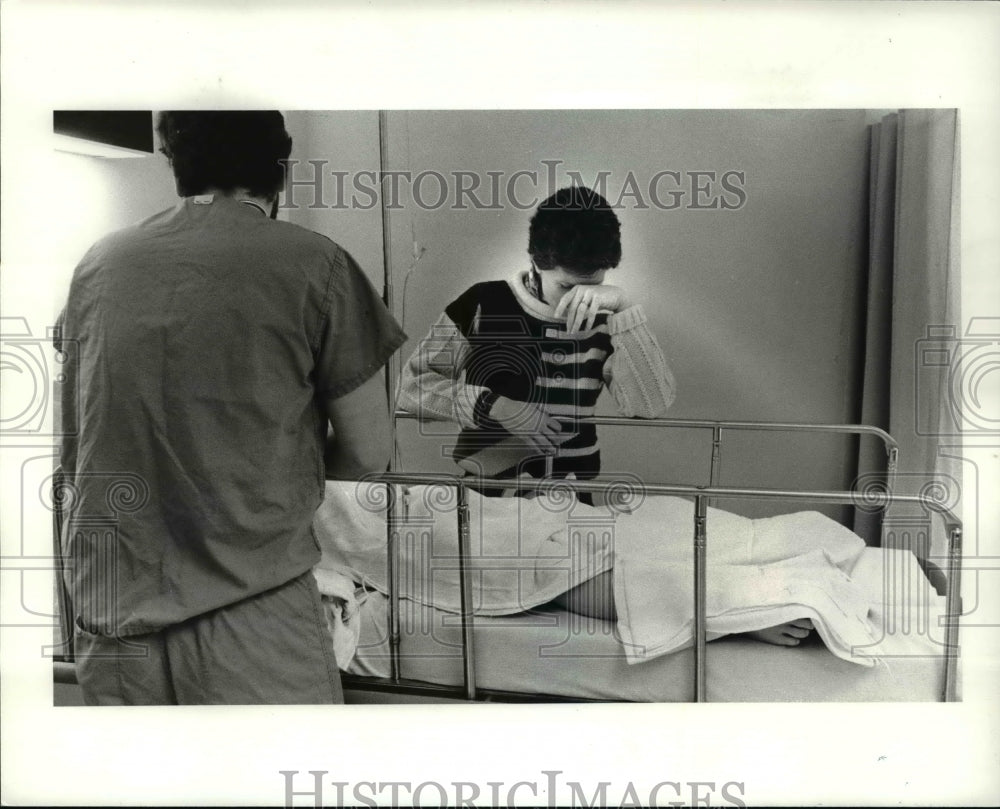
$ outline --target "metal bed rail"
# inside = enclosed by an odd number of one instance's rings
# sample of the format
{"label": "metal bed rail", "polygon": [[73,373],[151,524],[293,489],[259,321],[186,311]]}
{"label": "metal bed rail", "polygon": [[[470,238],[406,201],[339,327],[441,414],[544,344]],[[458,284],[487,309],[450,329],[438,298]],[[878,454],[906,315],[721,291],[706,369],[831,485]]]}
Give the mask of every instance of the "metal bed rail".
{"label": "metal bed rail", "polygon": [[[644,419],[616,416],[592,416],[575,419],[574,423],[614,426],[691,429],[712,429],[712,439],[709,479],[708,484],[714,486],[720,484],[724,430],[739,431],[762,431],[826,433],[845,435],[870,436],[882,442],[886,455],[887,490],[892,491],[898,464],[898,444],[890,434],[880,428],[868,425],[813,423],[665,418]],[[419,420],[426,418],[421,414],[398,409],[393,413],[394,433],[396,420]],[[392,471],[399,471],[398,442],[394,442]]]}

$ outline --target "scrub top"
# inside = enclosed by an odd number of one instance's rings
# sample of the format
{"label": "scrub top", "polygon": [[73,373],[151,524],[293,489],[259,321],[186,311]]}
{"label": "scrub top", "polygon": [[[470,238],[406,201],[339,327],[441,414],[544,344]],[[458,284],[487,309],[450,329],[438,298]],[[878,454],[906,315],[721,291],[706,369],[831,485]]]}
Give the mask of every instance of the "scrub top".
{"label": "scrub top", "polygon": [[324,488],[323,452],[328,422],[322,400],[344,396],[375,375],[406,337],[354,260],[334,242],[307,229],[266,217],[258,208],[219,195],[187,198],[176,206],[96,243],[77,266],[62,319],[62,467],[65,474],[63,544],[67,580],[78,626],[91,633],[125,636],[155,631],[281,585],[310,569],[321,556],[310,525]]}

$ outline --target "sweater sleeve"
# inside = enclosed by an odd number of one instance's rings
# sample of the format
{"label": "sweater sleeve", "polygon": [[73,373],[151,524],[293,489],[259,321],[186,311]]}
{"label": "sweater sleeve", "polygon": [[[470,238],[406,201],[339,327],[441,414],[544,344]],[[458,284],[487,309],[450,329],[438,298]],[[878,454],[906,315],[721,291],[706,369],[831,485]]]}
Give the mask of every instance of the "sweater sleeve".
{"label": "sweater sleeve", "polygon": [[636,305],[608,317],[608,324],[613,350],[603,369],[604,380],[622,415],[630,417],[651,418],[662,417],[673,402],[676,394],[674,377],[654,336],[648,327],[645,315],[640,306]]}
{"label": "sweater sleeve", "polygon": [[468,339],[446,312],[435,323],[428,334],[419,344],[403,368],[398,401],[400,408],[431,420],[452,420],[469,430],[478,426],[477,402],[489,392],[488,388],[466,384],[464,369],[469,357],[470,347]]}

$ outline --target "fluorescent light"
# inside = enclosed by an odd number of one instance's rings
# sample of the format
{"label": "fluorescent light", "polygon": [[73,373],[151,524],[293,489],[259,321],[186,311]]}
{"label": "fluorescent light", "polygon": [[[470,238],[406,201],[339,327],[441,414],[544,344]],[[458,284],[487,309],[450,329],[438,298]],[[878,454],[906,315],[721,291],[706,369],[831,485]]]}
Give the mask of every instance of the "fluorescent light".
{"label": "fluorescent light", "polygon": [[125,158],[144,158],[152,155],[148,152],[110,145],[71,136],[53,134],[53,148],[57,150],[97,157],[118,159]]}

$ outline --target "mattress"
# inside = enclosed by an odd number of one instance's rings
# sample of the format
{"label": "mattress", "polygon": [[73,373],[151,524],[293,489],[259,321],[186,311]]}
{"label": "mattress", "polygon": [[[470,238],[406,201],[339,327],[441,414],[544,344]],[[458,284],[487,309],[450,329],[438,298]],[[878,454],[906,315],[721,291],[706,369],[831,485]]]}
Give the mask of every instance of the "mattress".
{"label": "mattress", "polygon": [[[798,647],[773,646],[741,636],[729,636],[707,644],[706,687],[709,702],[799,702],[940,701],[944,688],[943,599],[935,595],[923,576],[880,549],[866,549],[851,576],[884,596],[873,600],[871,619],[879,630],[877,647],[857,650],[857,654],[878,658],[875,667],[866,667],[835,657],[815,635]],[[608,701],[686,702],[694,699],[693,650],[689,648],[642,663],[628,664],[613,625],[548,606],[505,617],[476,617],[473,625],[477,687],[549,696]],[[445,685],[461,685],[463,666],[459,616],[401,599],[400,604],[400,677]],[[362,629],[357,651],[347,673],[372,677],[389,677],[390,666],[387,637],[388,599],[380,593],[370,593],[362,605]],[[922,591],[920,614],[912,612],[912,597],[903,605],[890,597],[900,589],[894,578],[908,576],[908,592]]]}

